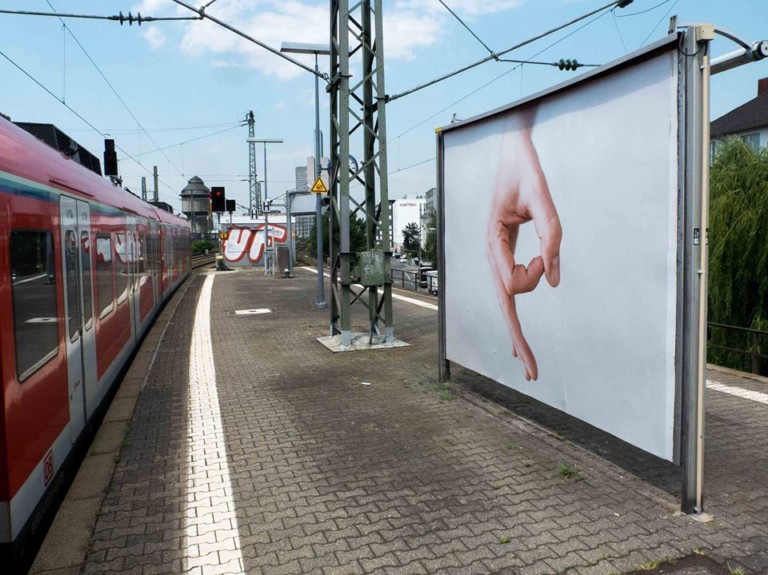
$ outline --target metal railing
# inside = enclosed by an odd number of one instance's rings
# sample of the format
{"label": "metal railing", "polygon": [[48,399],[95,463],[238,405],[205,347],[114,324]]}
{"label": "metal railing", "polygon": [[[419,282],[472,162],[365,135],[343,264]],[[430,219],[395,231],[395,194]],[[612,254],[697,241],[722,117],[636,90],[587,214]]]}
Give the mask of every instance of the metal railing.
{"label": "metal railing", "polygon": [[[766,375],[766,369],[761,369],[762,365],[768,366],[768,355],[761,353],[761,349],[767,349],[766,345],[761,346],[761,337],[768,337],[768,332],[760,330],[735,326],[713,322],[708,322],[709,331],[708,344],[708,352],[727,352],[723,354],[715,354],[720,363],[730,363],[724,367],[732,367],[736,369],[747,370],[752,373]],[[724,330],[744,334],[745,347],[735,347],[713,342],[715,338],[715,330]],[[724,341],[729,342],[733,341],[725,336]],[[735,361],[736,358],[743,358],[743,361]],[[728,354],[734,354],[731,358]]]}
{"label": "metal railing", "polygon": [[393,286],[418,292],[432,294],[437,294],[438,288],[438,282],[437,278],[431,275],[427,275],[426,271],[414,270],[390,269],[390,278]]}

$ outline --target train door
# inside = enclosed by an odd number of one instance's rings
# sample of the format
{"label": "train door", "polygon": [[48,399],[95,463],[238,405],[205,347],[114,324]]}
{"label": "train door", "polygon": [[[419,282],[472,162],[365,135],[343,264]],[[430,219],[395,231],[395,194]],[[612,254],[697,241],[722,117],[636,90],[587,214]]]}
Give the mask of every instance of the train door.
{"label": "train door", "polygon": [[151,257],[152,264],[149,270],[152,277],[153,293],[153,299],[156,307],[161,298],[160,275],[159,242],[160,235],[159,232],[159,225],[153,221],[150,224],[148,247],[148,257]]}
{"label": "train door", "polygon": [[85,425],[87,409],[93,410],[96,405],[88,405],[88,400],[96,397],[96,358],[92,287],[92,244],[89,207],[87,203],[63,196],[60,201],[62,244],[62,258],[64,273],[65,324],[68,374],[68,388],[70,407],[70,424],[71,442],[75,441]]}

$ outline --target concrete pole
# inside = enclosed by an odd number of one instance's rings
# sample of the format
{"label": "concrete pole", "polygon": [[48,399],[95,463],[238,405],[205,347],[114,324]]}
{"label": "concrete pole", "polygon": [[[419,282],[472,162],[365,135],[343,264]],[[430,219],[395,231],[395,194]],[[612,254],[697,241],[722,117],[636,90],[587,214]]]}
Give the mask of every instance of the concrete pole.
{"label": "concrete pole", "polygon": [[154,189],[154,202],[158,202],[159,200],[159,186],[158,171],[157,166],[153,166]]}

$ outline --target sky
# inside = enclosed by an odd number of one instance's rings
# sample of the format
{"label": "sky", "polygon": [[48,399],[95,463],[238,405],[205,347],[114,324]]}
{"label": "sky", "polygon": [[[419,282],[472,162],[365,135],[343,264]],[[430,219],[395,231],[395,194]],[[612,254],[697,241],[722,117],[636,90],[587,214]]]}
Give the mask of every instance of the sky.
{"label": "sky", "polygon": [[[115,138],[124,185],[139,194],[143,175],[151,191],[153,166],[159,167],[159,198],[180,211],[179,193],[193,175],[201,177],[207,186],[225,186],[227,197],[248,209],[248,127],[243,123],[249,110],[255,115],[255,138],[281,138],[284,143],[267,145],[267,195],[276,199],[295,186],[294,169],[313,154],[314,76],[209,21],[170,21],[132,26],[104,20],[0,14],[0,111],[15,121],[53,123],[100,158],[105,137]],[[498,52],[607,4],[609,0],[442,0],[384,0],[385,93],[395,95],[489,55],[486,46]],[[389,198],[424,193],[435,185],[435,129],[457,118],[466,119],[555,85],[592,68],[567,71],[544,65],[492,62],[387,104]],[[603,12],[506,55],[512,59],[554,62],[566,57],[587,64],[605,64],[665,36],[671,15],[681,22],[708,22],[751,42],[768,39],[768,3],[764,0],[635,0],[626,8]],[[205,11],[277,50],[282,42],[329,43],[329,2],[308,0],[215,0]],[[171,0],[146,0],[136,3],[107,0],[0,0],[1,10],[108,16],[140,12],[145,17],[195,16]],[[717,118],[756,96],[758,78],[768,77],[768,59],[711,77],[711,119]],[[329,115],[328,94],[320,84],[320,120],[327,152]],[[713,57],[736,49],[734,42],[720,36],[711,44]],[[257,145],[257,179],[264,180],[264,147]],[[319,57],[320,70],[327,71],[328,57]],[[445,7],[457,14],[479,41]],[[312,56],[297,56],[312,67]],[[211,2],[196,0],[195,8]],[[352,156],[364,153],[352,147]]]}

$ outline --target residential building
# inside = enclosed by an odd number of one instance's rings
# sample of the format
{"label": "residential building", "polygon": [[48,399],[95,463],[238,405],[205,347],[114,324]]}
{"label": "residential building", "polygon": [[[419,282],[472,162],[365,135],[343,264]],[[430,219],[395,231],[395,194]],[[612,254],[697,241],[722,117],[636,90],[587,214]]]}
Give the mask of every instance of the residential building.
{"label": "residential building", "polygon": [[757,96],[751,100],[729,112],[711,123],[710,134],[712,141],[711,149],[713,153],[718,141],[723,141],[726,137],[738,136],[755,149],[768,146],[768,77],[758,80]]}

